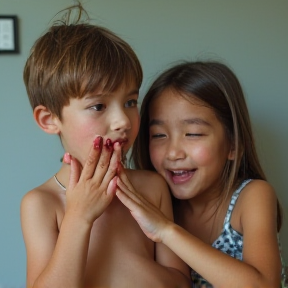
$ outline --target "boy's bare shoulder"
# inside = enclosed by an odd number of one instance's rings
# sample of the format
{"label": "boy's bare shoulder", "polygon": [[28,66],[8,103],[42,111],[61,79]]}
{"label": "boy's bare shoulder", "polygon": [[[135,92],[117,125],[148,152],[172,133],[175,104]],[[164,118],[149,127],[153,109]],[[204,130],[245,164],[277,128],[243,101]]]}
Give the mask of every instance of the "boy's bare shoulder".
{"label": "boy's bare shoulder", "polygon": [[51,183],[51,178],[48,181],[37,187],[31,190],[24,195],[21,202],[21,209],[23,212],[28,211],[42,214],[45,213],[50,213],[55,215],[55,211],[59,209],[63,206],[65,195],[64,191],[57,191]]}
{"label": "boy's bare shoulder", "polygon": [[155,172],[146,170],[138,170],[129,169],[125,170],[129,179],[133,186],[137,191],[138,192],[143,195],[147,198],[151,198],[155,200],[155,198],[160,199],[164,196],[169,195],[169,191],[167,183],[161,175]]}

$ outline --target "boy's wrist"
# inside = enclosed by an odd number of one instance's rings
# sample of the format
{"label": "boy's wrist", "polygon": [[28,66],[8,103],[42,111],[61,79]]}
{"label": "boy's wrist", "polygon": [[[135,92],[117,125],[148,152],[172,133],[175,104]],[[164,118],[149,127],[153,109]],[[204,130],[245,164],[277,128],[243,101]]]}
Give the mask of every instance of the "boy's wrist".
{"label": "boy's wrist", "polygon": [[81,228],[91,229],[94,223],[89,221],[83,217],[80,216],[72,211],[67,210],[65,213],[63,220],[63,222],[67,223],[67,225],[70,225],[76,227],[77,230],[79,226],[80,230]]}

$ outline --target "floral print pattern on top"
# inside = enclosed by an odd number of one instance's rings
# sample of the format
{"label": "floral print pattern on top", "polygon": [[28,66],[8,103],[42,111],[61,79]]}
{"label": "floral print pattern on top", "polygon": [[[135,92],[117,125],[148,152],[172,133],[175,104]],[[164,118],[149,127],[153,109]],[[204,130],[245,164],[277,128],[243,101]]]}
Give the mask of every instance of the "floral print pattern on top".
{"label": "floral print pattern on top", "polygon": [[[242,190],[248,183],[252,181],[252,179],[248,179],[243,181],[241,185],[238,188],[233,194],[224,220],[223,229],[221,235],[216,239],[211,246],[234,258],[242,261],[243,243],[243,235],[233,229],[230,223],[231,216],[237,200]],[[197,288],[213,288],[213,286],[202,277],[198,273],[191,269],[191,273],[192,287]],[[288,287],[283,285],[284,281],[282,280],[282,286],[279,287],[285,288]],[[282,270],[282,279],[285,279],[284,274]],[[281,246],[278,236],[279,250]],[[282,263],[282,267],[285,267],[283,261],[281,256]]]}

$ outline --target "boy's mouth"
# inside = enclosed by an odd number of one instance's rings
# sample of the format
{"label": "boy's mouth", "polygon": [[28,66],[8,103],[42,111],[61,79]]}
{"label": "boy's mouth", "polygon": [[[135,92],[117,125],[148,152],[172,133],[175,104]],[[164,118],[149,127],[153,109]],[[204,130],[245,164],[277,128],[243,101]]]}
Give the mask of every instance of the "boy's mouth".
{"label": "boy's mouth", "polygon": [[121,162],[124,167],[126,166],[126,154],[125,154],[123,149],[123,145],[128,142],[128,139],[118,139],[113,142],[112,140],[108,138],[105,143],[104,146],[105,146],[110,149],[113,149],[114,145],[114,144],[118,142],[120,144],[121,150]]}
{"label": "boy's mouth", "polygon": [[103,145],[106,146],[108,148],[113,148],[114,144],[118,142],[119,143],[121,147],[126,143],[128,142],[128,139],[118,139],[114,141],[113,141],[109,138],[105,141],[107,142]]}

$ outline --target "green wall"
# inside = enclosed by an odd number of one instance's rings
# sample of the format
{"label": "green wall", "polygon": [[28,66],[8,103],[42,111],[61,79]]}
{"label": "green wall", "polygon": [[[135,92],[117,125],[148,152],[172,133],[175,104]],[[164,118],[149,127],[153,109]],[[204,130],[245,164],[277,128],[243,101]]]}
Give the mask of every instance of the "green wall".
{"label": "green wall", "polygon": [[[169,64],[181,59],[189,60],[202,59],[220,59],[232,66],[243,85],[252,119],[258,151],[269,180],[276,189],[284,211],[284,226],[281,233],[285,257],[288,262],[288,228],[287,222],[288,200],[287,186],[288,142],[288,17],[288,0],[244,0],[240,1],[222,0],[141,0],[85,0],[85,6],[97,23],[110,28],[130,43],[138,55],[143,65],[145,79],[141,94],[143,95],[155,75]],[[31,45],[47,27],[51,18],[61,9],[72,4],[70,0],[0,0],[0,14],[11,14],[19,16],[20,42],[21,53],[16,55],[0,55],[0,234],[0,287],[24,288],[25,276],[25,251],[21,231],[19,209],[21,199],[25,192],[38,185],[55,173],[60,166],[60,158],[63,152],[57,137],[52,137],[40,131],[34,122],[22,79],[22,70]]]}

